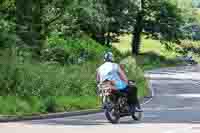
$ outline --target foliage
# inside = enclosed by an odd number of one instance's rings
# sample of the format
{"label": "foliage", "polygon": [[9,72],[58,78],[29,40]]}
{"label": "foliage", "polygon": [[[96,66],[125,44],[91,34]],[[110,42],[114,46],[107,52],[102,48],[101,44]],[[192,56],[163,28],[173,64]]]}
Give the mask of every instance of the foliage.
{"label": "foliage", "polygon": [[15,115],[19,116],[30,115],[37,115],[43,113],[55,112],[59,112],[70,111],[80,109],[78,110],[86,109],[91,108],[89,109],[94,109],[99,106],[99,101],[96,97],[92,96],[82,96],[78,97],[72,96],[50,96],[44,97],[30,96],[26,97],[12,96],[0,96],[0,106],[5,108],[1,108],[0,110],[0,114],[5,115]]}
{"label": "foliage", "polygon": [[0,35],[0,48],[4,48],[8,47],[7,48],[15,45],[17,39],[17,35],[16,37],[14,30],[15,24],[10,21],[8,21],[4,19],[1,19],[0,17],[0,32],[1,30]]}
{"label": "foliage", "polygon": [[81,39],[72,38],[64,39],[57,36],[53,36],[48,39],[48,44],[47,48],[42,51],[42,59],[45,61],[54,61],[58,62],[62,64],[77,64],[82,63],[89,60],[91,61],[92,60],[101,59],[102,55],[106,49],[106,48],[100,45],[93,40],[89,38],[86,37]]}
{"label": "foliage", "polygon": [[[183,65],[186,63],[177,60],[177,56],[181,56],[182,54],[182,52],[177,52],[179,51],[177,50],[182,51],[182,48],[181,50],[176,47],[180,46],[176,44],[170,44],[174,47],[171,48],[174,50],[167,50],[165,47],[165,45],[161,44],[159,40],[149,39],[151,38],[146,38],[146,36],[143,36],[142,39],[143,44],[141,48],[141,52],[136,58],[137,64],[141,69],[145,70],[149,70],[161,67],[167,67],[181,65],[181,64]],[[130,43],[132,36],[130,35],[127,35],[120,37],[120,41],[119,43],[115,43],[114,46],[115,47],[124,53],[130,53],[131,51],[131,47]],[[196,42],[196,46],[198,46],[198,42]]]}
{"label": "foliage", "polygon": [[0,48],[10,47],[12,44],[12,46],[14,45],[17,38],[15,34],[15,25],[16,25],[14,21],[15,19],[15,13],[14,15],[15,11],[14,0],[9,0],[11,1],[6,0],[2,0],[1,2],[0,0],[0,32],[1,30],[0,35]]}
{"label": "foliage", "polygon": [[[157,4],[151,4],[150,1],[147,5],[146,9],[144,9],[146,14],[145,19],[145,23],[146,27],[145,30],[147,31],[148,35],[152,36],[154,38],[159,38],[166,41],[175,41],[181,38],[179,34],[181,34],[179,30],[181,25],[182,24],[184,23],[181,14],[181,10],[177,8],[177,5],[171,4],[171,3],[167,1],[163,1],[157,0]],[[148,16],[147,12],[151,12],[151,16]]]}
{"label": "foliage", "polygon": [[45,42],[47,37],[52,30],[51,26],[57,24],[58,20],[62,19],[65,14],[66,10],[73,4],[73,1],[69,0],[54,0],[50,1],[44,0],[29,0],[28,2],[23,0],[17,0],[16,3],[16,15],[17,33],[27,45],[33,47],[38,48],[38,53],[45,46]]}
{"label": "foliage", "polygon": [[[96,94],[95,74],[97,66],[102,63],[102,56],[104,52],[112,50],[118,63],[130,54],[130,52],[122,53],[115,48],[100,45],[98,42],[102,44],[110,44],[113,40],[114,36],[118,36],[126,32],[133,33],[137,26],[138,21],[137,17],[141,10],[140,9],[139,1],[129,0],[65,0],[10,0],[1,0],[0,3],[0,85],[0,106],[5,106],[5,108],[0,110],[1,113],[19,114],[24,113],[52,112],[88,108],[95,108],[98,104],[95,96]],[[178,40],[181,35],[179,29],[182,22],[183,12],[177,8],[177,6],[165,0],[145,0],[141,15],[143,17],[139,33],[135,33],[140,37],[144,31],[150,37],[156,37],[165,41],[170,42]],[[140,94],[142,95],[146,94],[147,85],[141,69],[135,66],[133,59],[129,59],[133,61],[128,69],[130,69],[129,76],[135,79],[141,91]],[[155,55],[148,55],[149,59],[146,57],[142,59],[149,64],[155,57],[157,62],[161,61]],[[188,17],[187,21],[194,21]],[[33,58],[36,54],[38,58]]]}
{"label": "foliage", "polygon": [[[0,73],[1,73],[0,78],[1,79],[0,86],[0,94],[2,95],[0,98],[0,105],[6,107],[0,109],[0,114],[7,114],[24,115],[51,112],[69,111],[73,110],[82,109],[95,108],[99,106],[99,101],[96,95],[96,87],[95,76],[96,68],[102,63],[100,59],[96,60],[90,60],[82,64],[76,65],[69,65],[69,64],[62,66],[58,64],[41,63],[37,61],[35,62],[23,61],[25,62],[19,62],[13,56],[13,60],[3,61],[4,57],[8,59],[7,52],[1,50],[1,53],[6,52],[5,55],[1,54]],[[140,94],[141,98],[145,93],[146,95],[146,90],[145,86],[140,85]],[[143,82],[144,79],[138,77],[138,81]],[[134,73],[129,73],[132,77],[136,77]],[[116,55],[117,51],[114,52]]]}
{"label": "foliage", "polygon": [[123,58],[127,56],[121,53],[117,49],[113,47],[111,48],[104,46],[101,45],[92,39],[86,36],[79,39],[77,38],[69,38],[65,39],[55,35],[48,38],[48,45],[42,52],[42,54],[41,58],[43,61],[52,62],[56,62],[64,65],[65,64],[80,64],[84,63],[88,61],[102,60],[103,56],[103,54],[107,51],[111,51],[114,53],[116,61],[120,61]]}
{"label": "foliage", "polygon": [[161,39],[161,40],[164,44],[168,45],[168,42],[178,42],[182,37],[181,31],[180,30],[180,26],[184,23],[183,19],[181,15],[181,10],[177,8],[177,6],[166,0],[151,0],[145,1],[147,0],[141,0],[141,1],[140,5],[138,9],[138,13],[136,19],[136,23],[134,27],[133,37],[132,46],[132,53],[138,55],[140,50],[141,38],[141,36],[143,32],[150,37],[153,38]]}
{"label": "foliage", "polygon": [[[124,1],[124,0],[117,1],[111,0],[110,1],[104,0],[89,0],[85,1],[77,0],[69,1],[71,0],[62,0],[54,1],[56,0],[48,1],[44,0],[40,1],[35,1],[31,0],[24,6],[22,6],[26,3],[22,0],[17,0],[16,9],[17,19],[17,32],[20,37],[24,42],[30,46],[39,48],[39,52],[46,44],[46,39],[54,32],[65,38],[68,36],[73,36],[81,35],[85,33],[97,41],[103,44],[105,43],[110,44],[110,33],[114,33],[118,35],[124,32],[132,32],[134,26],[137,27],[134,22],[137,22],[137,13],[139,13],[139,5],[138,1],[128,0]],[[182,21],[181,18],[180,11],[176,7],[176,6],[167,1],[157,0],[152,0],[148,1],[144,0],[143,4],[144,3],[142,11],[143,11],[144,24],[142,24],[142,29],[151,36],[156,37],[160,35],[164,41],[177,41],[181,32],[178,30]],[[10,1],[7,5],[12,5]],[[136,38],[133,40],[137,40]]]}
{"label": "foliage", "polygon": [[176,5],[177,5],[178,8],[181,9],[181,14],[179,15],[183,17],[184,22],[181,27],[181,31],[184,36],[182,37],[185,39],[198,40],[199,38],[199,31],[200,31],[198,27],[200,27],[200,23],[199,18],[200,18],[198,12],[199,12],[198,9],[194,8],[193,6],[195,2],[194,0],[171,0],[171,2]]}
{"label": "foliage", "polygon": [[15,0],[1,0],[0,3],[0,12],[1,20],[3,18],[4,19],[11,20],[15,20],[15,8],[16,10],[15,5]]}
{"label": "foliage", "polygon": [[[6,94],[17,96],[15,95],[26,96],[37,96],[60,95],[86,95],[95,94],[95,76],[96,75],[92,76],[95,72],[96,68],[95,63],[94,66],[87,66],[88,65],[80,66],[62,67],[58,65],[51,65],[51,66],[44,64],[30,64],[26,63],[21,65],[11,66],[7,67],[5,64],[1,64],[1,82],[0,86],[1,90],[0,91],[2,95],[8,95]],[[89,68],[87,67],[90,67],[90,71]],[[70,89],[73,88],[73,90]]]}
{"label": "foliage", "polygon": [[194,52],[192,53],[199,54],[200,52],[200,45],[199,47],[200,42],[198,41],[196,41],[184,40],[180,42],[182,43],[178,46],[177,47],[177,51],[183,53],[184,54],[188,54],[190,52]]}
{"label": "foliage", "polygon": [[135,13],[137,7],[136,4],[138,4],[134,1],[130,0],[123,1],[125,0],[117,0],[119,1],[112,0],[106,1],[108,0],[104,0],[103,2],[106,6],[107,12],[107,16],[109,19],[109,27],[108,32],[120,34],[122,32],[123,34],[124,30],[126,32],[130,32],[130,28],[131,28],[133,23],[136,15],[136,11]]}
{"label": "foliage", "polygon": [[128,32],[134,20],[135,11],[134,13],[135,6],[135,2],[131,0],[122,1],[124,0],[117,1],[111,0],[110,1],[104,0],[90,0],[88,1],[80,1],[76,9],[75,7],[74,13],[77,19],[77,22],[80,26],[81,30],[85,32],[90,35],[91,35],[91,37],[97,41],[102,44],[106,44],[105,43],[109,44],[110,42],[109,38],[111,33],[117,35],[123,32]]}

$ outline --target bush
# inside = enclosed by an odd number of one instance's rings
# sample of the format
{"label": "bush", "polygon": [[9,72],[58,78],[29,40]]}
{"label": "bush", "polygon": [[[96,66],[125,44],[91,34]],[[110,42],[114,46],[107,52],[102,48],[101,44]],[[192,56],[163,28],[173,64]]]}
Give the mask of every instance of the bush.
{"label": "bush", "polygon": [[39,108],[35,109],[35,105],[32,104],[27,101],[29,100],[25,100],[21,97],[13,96],[0,96],[0,106],[4,108],[2,108],[1,107],[0,112],[1,114],[12,115],[22,115],[30,113],[33,113],[34,111],[38,111]]}
{"label": "bush", "polygon": [[87,37],[82,37],[81,39],[71,38],[66,39],[58,37],[59,36],[53,36],[48,39],[48,47],[43,50],[42,51],[42,60],[50,62],[56,62],[64,65],[65,64],[80,64],[89,61],[102,60],[103,56],[103,54],[107,51],[112,51],[115,56],[116,60],[116,61],[120,61],[122,58],[126,56],[127,55],[122,54],[120,51],[115,48],[109,48],[105,46],[101,45],[92,39]]}
{"label": "bush", "polygon": [[178,52],[182,53],[183,54],[188,54],[189,52],[193,52],[198,54],[199,52],[200,54],[200,45],[199,47],[200,41],[193,41],[187,40],[183,40],[178,48],[177,47]]}
{"label": "bush", "polygon": [[101,55],[109,48],[104,47],[93,40],[89,38],[75,39],[77,38],[69,38],[66,40],[62,38],[55,36],[54,37],[50,37],[48,40],[48,47],[44,50],[42,52],[42,59],[45,61],[53,61],[58,62],[62,64],[79,64],[83,62],[88,61],[99,59],[103,56]]}
{"label": "bush", "polygon": [[10,64],[0,64],[0,73],[1,71],[0,80],[1,78],[0,87],[0,95],[6,95],[11,94],[9,95],[26,96],[57,96],[68,95],[66,96],[74,95],[78,96],[85,95],[95,95],[96,90],[95,78],[95,74],[98,62],[90,62],[79,65],[74,65],[62,66],[58,64],[51,64],[53,65],[36,63]]}
{"label": "bush", "polygon": [[78,97],[72,96],[52,96],[42,97],[30,96],[26,97],[12,96],[0,96],[0,106],[4,108],[0,108],[0,114],[3,115],[15,115],[19,116],[30,115],[37,115],[43,113],[56,112],[60,112],[76,110],[90,109],[94,109],[100,106],[100,101],[97,97],[93,96],[82,96]]}
{"label": "bush", "polygon": [[0,48],[7,48],[11,46],[15,45],[17,37],[15,33],[15,25],[14,23],[1,18],[0,19],[0,32],[1,30],[0,35]]}

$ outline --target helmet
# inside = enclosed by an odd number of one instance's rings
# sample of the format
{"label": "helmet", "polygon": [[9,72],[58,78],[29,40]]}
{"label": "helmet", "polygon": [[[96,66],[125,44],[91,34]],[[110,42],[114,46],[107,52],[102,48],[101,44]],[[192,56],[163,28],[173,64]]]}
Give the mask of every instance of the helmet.
{"label": "helmet", "polygon": [[110,62],[114,61],[112,52],[106,52],[104,55],[104,61],[110,61]]}

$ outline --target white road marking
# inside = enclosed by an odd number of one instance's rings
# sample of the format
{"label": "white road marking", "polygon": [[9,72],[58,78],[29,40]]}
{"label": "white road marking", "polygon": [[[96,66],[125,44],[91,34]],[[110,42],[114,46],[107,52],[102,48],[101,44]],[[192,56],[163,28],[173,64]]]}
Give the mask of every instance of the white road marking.
{"label": "white road marking", "polygon": [[147,104],[152,101],[152,100],[155,95],[153,87],[151,82],[149,80],[149,86],[151,93],[151,98],[145,102],[141,104],[142,106]]}
{"label": "white road marking", "polygon": [[187,72],[187,76],[185,73],[173,73],[169,74],[171,73],[165,74],[155,74],[157,73],[146,74],[145,77],[147,77],[151,79],[175,79],[190,80],[200,80],[200,73],[194,72]]}
{"label": "white road marking", "polygon": [[152,101],[153,98],[150,98],[149,100],[141,104],[142,106],[147,104]]}
{"label": "white road marking", "polygon": [[200,98],[200,94],[194,94],[190,93],[192,94],[177,94],[176,96],[180,97],[189,98]]}

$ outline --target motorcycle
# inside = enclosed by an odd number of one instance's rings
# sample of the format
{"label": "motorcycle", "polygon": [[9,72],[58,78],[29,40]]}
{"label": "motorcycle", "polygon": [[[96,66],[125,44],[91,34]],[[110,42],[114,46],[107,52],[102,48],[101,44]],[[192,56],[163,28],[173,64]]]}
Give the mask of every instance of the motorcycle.
{"label": "motorcycle", "polygon": [[198,63],[198,62],[194,60],[192,56],[185,56],[181,57],[177,57],[178,60],[185,62],[189,65],[197,65]]}
{"label": "motorcycle", "polygon": [[[106,83],[99,84],[98,87],[100,95],[102,102],[103,107],[105,115],[108,121],[114,124],[119,122],[120,118],[123,117],[128,116],[132,116],[133,120],[134,120],[138,121],[142,119],[142,112],[136,112],[135,107],[136,109],[137,105],[132,105],[131,107],[128,103],[128,94],[125,92],[121,92],[113,88],[111,84],[108,82],[104,82]],[[134,81],[129,81],[129,85],[135,85]]]}

